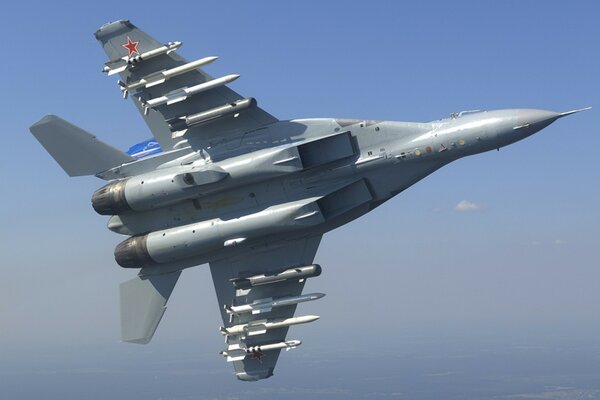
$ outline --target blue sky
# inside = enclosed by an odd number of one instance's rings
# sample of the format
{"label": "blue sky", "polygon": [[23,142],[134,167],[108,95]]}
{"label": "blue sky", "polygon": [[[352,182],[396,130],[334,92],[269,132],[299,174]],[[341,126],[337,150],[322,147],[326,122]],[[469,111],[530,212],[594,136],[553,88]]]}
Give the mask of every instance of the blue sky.
{"label": "blue sky", "polygon": [[[4,6],[0,34],[3,38],[2,97],[5,148],[0,168],[3,185],[1,245],[3,277],[0,281],[0,352],[19,358],[33,356],[32,343],[52,357],[67,344],[83,349],[82,358],[94,353],[95,346],[137,354],[188,342],[190,350],[222,363],[215,354],[223,344],[217,331],[219,316],[208,269],[197,268],[184,272],[153,343],[140,351],[119,342],[118,284],[134,274],[115,265],[112,249],[122,238],[105,229],[106,219],[93,213],[89,197],[103,182],[94,178],[69,179],[28,132],[27,127],[49,112],[60,115],[123,150],[150,134],[131,103],[122,100],[114,78],[100,73],[105,56],[92,34],[104,22],[126,17],[160,41],[183,40],[181,54],[190,59],[213,54],[221,58],[206,69],[215,75],[242,74],[231,87],[244,95],[256,97],[262,107],[281,119],[328,116],[391,120],[428,121],[462,110],[525,107],[562,111],[592,105],[594,110],[563,119],[533,137],[501,150],[463,159],[439,171],[365,217],[325,236],[316,260],[325,267],[324,275],[309,282],[309,290],[328,293],[325,299],[302,307],[304,312],[323,316],[316,324],[292,329],[293,335],[306,340],[299,352],[311,352],[333,342],[340,346],[381,341],[381,332],[392,332],[391,341],[416,333],[434,336],[521,335],[525,332],[564,332],[564,340],[600,336],[597,243],[600,236],[599,95],[600,6],[595,1],[553,2],[514,1],[432,2],[195,2],[191,5],[176,1],[150,7],[147,2],[17,2]],[[462,200],[474,204],[468,212],[455,209]],[[339,331],[346,332],[340,342],[336,341]]]}

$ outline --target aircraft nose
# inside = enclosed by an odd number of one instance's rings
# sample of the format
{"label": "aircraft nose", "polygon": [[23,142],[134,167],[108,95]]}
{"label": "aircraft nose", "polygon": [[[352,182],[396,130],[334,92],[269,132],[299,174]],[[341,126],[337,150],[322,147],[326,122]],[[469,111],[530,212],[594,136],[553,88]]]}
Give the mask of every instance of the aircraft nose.
{"label": "aircraft nose", "polygon": [[517,118],[517,125],[513,129],[516,131],[522,131],[531,134],[537,132],[550,124],[560,117],[562,115],[556,112],[544,110],[532,109],[522,109],[518,111]]}
{"label": "aircraft nose", "polygon": [[589,106],[588,108],[573,110],[561,113],[552,111],[535,109],[519,109],[517,115],[517,125],[512,129],[526,136],[533,134],[546,127],[558,119],[581,111],[590,110]]}

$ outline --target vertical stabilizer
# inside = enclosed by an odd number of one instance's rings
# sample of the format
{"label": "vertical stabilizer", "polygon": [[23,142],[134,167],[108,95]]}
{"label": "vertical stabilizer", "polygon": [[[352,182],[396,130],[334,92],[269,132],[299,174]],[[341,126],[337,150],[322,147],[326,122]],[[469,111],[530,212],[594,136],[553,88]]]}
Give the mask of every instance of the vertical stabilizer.
{"label": "vertical stabilizer", "polygon": [[182,271],[178,271],[172,273],[142,277],[138,276],[135,278],[125,282],[120,285],[121,306],[121,317],[122,341],[143,344],[147,344],[152,338],[166,309],[166,304]]}

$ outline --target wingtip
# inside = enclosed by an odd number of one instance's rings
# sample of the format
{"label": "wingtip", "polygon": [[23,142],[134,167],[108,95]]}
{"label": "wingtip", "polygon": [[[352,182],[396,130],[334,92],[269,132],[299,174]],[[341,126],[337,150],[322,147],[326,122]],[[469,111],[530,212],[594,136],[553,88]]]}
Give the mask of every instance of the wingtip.
{"label": "wingtip", "polygon": [[31,125],[29,129],[31,130],[33,127],[34,131],[36,127],[46,124],[55,120],[60,119],[58,116],[51,114],[47,114]]}

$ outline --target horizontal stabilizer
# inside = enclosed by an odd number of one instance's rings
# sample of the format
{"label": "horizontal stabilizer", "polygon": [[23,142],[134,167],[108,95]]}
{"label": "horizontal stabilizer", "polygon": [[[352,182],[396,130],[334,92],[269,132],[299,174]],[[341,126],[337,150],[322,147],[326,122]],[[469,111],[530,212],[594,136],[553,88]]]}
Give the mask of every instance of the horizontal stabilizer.
{"label": "horizontal stabilizer", "polygon": [[40,143],[57,162],[69,176],[79,176],[94,175],[125,163],[136,159],[117,149],[98,140],[95,136],[76,126],[54,115],[47,115],[30,127],[30,131]]}
{"label": "horizontal stabilizer", "polygon": [[120,285],[121,307],[121,318],[122,340],[128,342],[143,344],[149,343],[166,309],[166,304],[180,275],[181,271],[177,271],[172,273],[142,277],[139,276]]}

